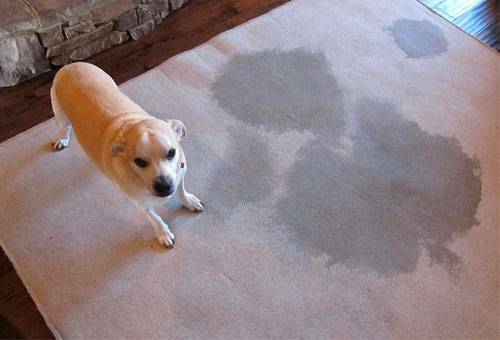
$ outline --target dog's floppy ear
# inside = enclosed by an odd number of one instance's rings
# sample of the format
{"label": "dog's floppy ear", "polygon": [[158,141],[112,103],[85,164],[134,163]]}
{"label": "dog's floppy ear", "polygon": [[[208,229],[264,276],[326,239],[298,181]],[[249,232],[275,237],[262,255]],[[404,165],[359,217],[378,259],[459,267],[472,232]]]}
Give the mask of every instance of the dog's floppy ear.
{"label": "dog's floppy ear", "polygon": [[174,133],[177,137],[178,141],[179,141],[184,138],[187,134],[187,131],[185,125],[179,120],[168,120],[167,122],[170,124]]}
{"label": "dog's floppy ear", "polygon": [[124,145],[123,143],[119,141],[115,141],[111,146],[110,151],[113,158],[118,156],[120,155],[124,155]]}

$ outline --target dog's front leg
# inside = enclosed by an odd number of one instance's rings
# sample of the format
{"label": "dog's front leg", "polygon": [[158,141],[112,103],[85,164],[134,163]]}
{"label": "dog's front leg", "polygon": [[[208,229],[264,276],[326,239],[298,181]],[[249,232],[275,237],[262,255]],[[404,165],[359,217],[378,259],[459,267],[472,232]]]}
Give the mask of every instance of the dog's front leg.
{"label": "dog's front leg", "polygon": [[194,195],[186,191],[184,181],[184,177],[182,177],[182,178],[177,189],[177,195],[180,201],[183,205],[185,207],[190,210],[194,212],[200,212],[204,211],[204,206],[203,202]]}
{"label": "dog's front leg", "polygon": [[172,248],[175,242],[175,238],[174,234],[170,231],[169,227],[155,211],[153,208],[147,208],[143,210],[143,211],[146,216],[151,223],[154,229],[156,237],[160,243],[164,246],[168,248]]}

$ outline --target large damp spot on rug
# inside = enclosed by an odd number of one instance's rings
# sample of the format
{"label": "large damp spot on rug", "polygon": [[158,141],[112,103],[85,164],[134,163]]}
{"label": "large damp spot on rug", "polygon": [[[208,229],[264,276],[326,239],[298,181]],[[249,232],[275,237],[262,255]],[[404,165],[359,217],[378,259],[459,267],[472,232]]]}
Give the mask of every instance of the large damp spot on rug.
{"label": "large damp spot on rug", "polygon": [[328,256],[328,265],[341,264],[351,268],[365,269],[389,276],[413,272],[424,248],[433,263],[441,265],[451,273],[455,273],[461,260],[449,247],[455,237],[469,230],[478,223],[475,217],[481,198],[481,184],[478,161],[466,155],[456,139],[426,133],[414,122],[410,122],[397,112],[393,105],[364,99],[356,108],[355,124],[350,134],[353,144],[352,152],[347,156],[334,151],[319,137],[300,151],[287,176],[287,194],[276,203],[276,223],[285,223],[290,240],[301,249],[316,256]]}
{"label": "large damp spot on rug", "polygon": [[[213,96],[224,111],[237,119],[231,132],[231,146],[213,175],[214,191],[225,185],[224,196],[216,210],[219,217],[229,217],[239,204],[252,204],[269,198],[276,190],[277,177],[285,176],[284,195],[275,203],[273,217],[275,225],[283,225],[292,244],[314,256],[328,256],[328,265],[339,264],[390,276],[414,271],[423,252],[429,256],[432,264],[438,264],[454,273],[462,260],[450,248],[455,238],[478,224],[475,216],[481,197],[481,184],[478,161],[465,154],[456,139],[426,133],[416,123],[406,120],[392,104],[368,100],[361,101],[347,120],[342,91],[323,53],[299,49],[289,51],[272,50],[234,57],[223,66],[212,87]],[[269,147],[272,134],[280,134],[289,130],[312,133],[317,137],[297,152],[295,164],[285,169],[275,169]],[[288,152],[295,152],[292,146]],[[336,143],[341,140],[349,143]]]}
{"label": "large damp spot on rug", "polygon": [[414,58],[431,57],[439,55],[443,53],[447,50],[448,42],[441,28],[427,20],[423,20],[419,21],[402,18],[394,21],[392,25],[388,29],[400,49],[405,53],[408,58]]}
{"label": "large damp spot on rug", "polygon": [[313,52],[301,49],[297,49],[289,51],[271,50],[249,54],[236,56],[227,62],[222,68],[211,89],[214,97],[222,109],[239,120],[252,126],[279,131],[290,129],[299,130],[328,130],[331,136],[335,137],[340,135],[344,129],[343,97],[338,82],[330,71],[331,66],[322,52]]}

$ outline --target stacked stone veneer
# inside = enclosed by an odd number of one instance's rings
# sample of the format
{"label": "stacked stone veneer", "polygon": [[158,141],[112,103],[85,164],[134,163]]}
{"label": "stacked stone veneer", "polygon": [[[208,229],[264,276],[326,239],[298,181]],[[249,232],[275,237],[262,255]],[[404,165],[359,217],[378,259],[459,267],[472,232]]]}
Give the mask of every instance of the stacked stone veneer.
{"label": "stacked stone veneer", "polygon": [[164,20],[172,12],[180,7],[189,0],[88,0],[75,6],[51,13],[44,18],[37,17],[33,20],[12,25],[8,27],[0,27],[0,87],[11,86],[49,70],[54,66],[60,66],[76,61],[83,60],[108,48],[122,43],[130,39],[138,39]]}

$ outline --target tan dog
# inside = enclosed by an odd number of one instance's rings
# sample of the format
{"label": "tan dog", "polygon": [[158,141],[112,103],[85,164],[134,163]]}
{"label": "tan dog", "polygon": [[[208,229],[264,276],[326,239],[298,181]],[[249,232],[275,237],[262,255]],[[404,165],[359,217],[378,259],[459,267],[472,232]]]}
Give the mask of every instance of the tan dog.
{"label": "tan dog", "polygon": [[173,247],[175,238],[168,226],[154,210],[154,207],[165,203],[176,192],[183,205],[192,211],[204,211],[204,205],[197,197],[187,192],[184,185],[184,176],[187,170],[185,156],[180,144],[181,139],[186,135],[186,129],[183,123],[177,120],[164,121],[151,116],[119,90],[112,78],[102,70],[91,64],[79,62],[62,67],[56,75],[51,90],[51,99],[53,110],[57,120],[64,130],[52,145],[55,150],[61,150],[67,147],[73,130],[76,137],[86,154],[103,173],[123,190],[136,206],[141,209],[154,227],[156,236],[161,244],[167,247]]}

